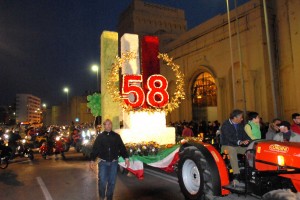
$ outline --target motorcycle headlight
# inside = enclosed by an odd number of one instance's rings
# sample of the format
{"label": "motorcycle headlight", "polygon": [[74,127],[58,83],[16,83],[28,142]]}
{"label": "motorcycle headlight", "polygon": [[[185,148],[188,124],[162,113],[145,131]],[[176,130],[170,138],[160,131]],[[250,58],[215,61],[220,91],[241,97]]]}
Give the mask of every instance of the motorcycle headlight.
{"label": "motorcycle headlight", "polygon": [[8,134],[4,134],[4,138],[7,139],[9,138],[9,135]]}
{"label": "motorcycle headlight", "polygon": [[60,139],[60,137],[58,135],[56,138],[56,141],[59,141]]}
{"label": "motorcycle headlight", "polygon": [[85,144],[89,143],[89,140],[85,139],[83,140],[83,144]]}
{"label": "motorcycle headlight", "polygon": [[26,139],[22,139],[22,143],[25,144],[26,143]]}
{"label": "motorcycle headlight", "polygon": [[85,131],[82,131],[82,137],[85,137],[86,135]]}

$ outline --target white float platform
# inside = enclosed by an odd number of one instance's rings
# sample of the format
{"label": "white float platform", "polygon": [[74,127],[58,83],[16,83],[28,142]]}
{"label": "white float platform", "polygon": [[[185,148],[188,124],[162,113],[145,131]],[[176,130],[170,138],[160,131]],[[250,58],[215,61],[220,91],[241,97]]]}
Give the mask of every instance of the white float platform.
{"label": "white float platform", "polygon": [[120,129],[114,130],[119,133],[124,143],[135,143],[148,142],[153,141],[161,145],[168,144],[175,144],[176,137],[175,128],[173,127],[166,127],[166,116],[164,112],[155,112],[151,113],[145,112],[132,112],[128,113],[125,113],[124,119],[123,124],[124,122],[124,129]]}

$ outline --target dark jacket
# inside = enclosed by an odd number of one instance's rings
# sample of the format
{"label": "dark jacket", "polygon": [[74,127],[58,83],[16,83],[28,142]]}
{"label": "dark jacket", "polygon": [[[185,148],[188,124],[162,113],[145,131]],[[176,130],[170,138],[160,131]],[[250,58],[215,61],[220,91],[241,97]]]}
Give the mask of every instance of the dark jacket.
{"label": "dark jacket", "polygon": [[9,136],[8,143],[8,145],[17,145],[17,141],[21,139],[21,136],[17,133],[13,133],[11,132]]}
{"label": "dark jacket", "polygon": [[221,145],[236,146],[238,146],[238,141],[251,140],[251,139],[244,130],[244,127],[242,123],[238,124],[237,125],[237,130],[233,124],[233,122],[229,119],[230,120],[226,120],[221,127]]}
{"label": "dark jacket", "polygon": [[111,162],[111,161],[119,159],[118,158],[120,154],[124,159],[129,157],[125,146],[119,134],[116,133],[112,131],[109,132],[105,131],[100,134],[97,137],[93,145],[93,147],[91,155],[91,160],[95,160],[98,157],[103,160]]}

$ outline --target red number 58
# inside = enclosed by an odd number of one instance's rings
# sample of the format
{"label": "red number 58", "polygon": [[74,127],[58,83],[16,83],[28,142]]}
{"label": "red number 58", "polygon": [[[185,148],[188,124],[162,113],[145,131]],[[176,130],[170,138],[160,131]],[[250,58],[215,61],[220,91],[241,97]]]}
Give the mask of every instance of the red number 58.
{"label": "red number 58", "polygon": [[[126,104],[128,104],[134,108],[140,107],[144,105],[145,101],[145,95],[147,104],[153,107],[157,108],[161,108],[165,106],[168,102],[169,100],[169,96],[167,90],[168,84],[167,80],[164,76],[156,74],[151,76],[147,79],[147,86],[149,90],[146,95],[144,91],[141,86],[142,80],[142,75],[123,75],[122,90],[122,96]],[[130,94],[132,94],[134,98],[130,98]]]}

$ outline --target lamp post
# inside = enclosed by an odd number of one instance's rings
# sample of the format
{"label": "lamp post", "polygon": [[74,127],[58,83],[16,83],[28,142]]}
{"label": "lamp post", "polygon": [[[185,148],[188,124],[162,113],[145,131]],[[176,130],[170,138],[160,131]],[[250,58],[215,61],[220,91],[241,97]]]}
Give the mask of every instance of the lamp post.
{"label": "lamp post", "polygon": [[69,114],[68,110],[69,112],[68,105],[68,99],[69,89],[70,88],[66,87],[62,90],[66,93],[67,97],[66,108],[67,109],[66,116],[66,121],[68,124],[68,118]]}
{"label": "lamp post", "polygon": [[97,88],[98,92],[100,92],[99,85],[99,67],[96,65],[94,65],[91,67],[92,71],[97,73]]}
{"label": "lamp post", "polygon": [[66,87],[62,90],[67,94],[67,105],[68,103],[68,97],[69,89],[70,88]]}

